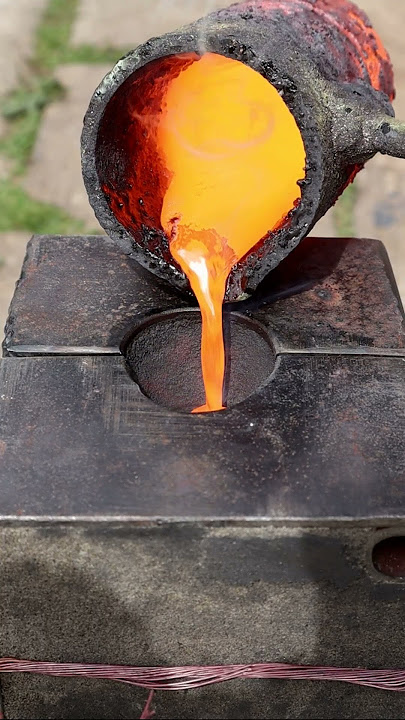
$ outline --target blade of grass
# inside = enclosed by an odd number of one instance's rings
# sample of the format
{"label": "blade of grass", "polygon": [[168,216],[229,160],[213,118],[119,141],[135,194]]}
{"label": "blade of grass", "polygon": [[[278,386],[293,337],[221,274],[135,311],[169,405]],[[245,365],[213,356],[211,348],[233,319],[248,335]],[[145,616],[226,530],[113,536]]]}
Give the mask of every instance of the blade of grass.
{"label": "blade of grass", "polygon": [[75,47],[70,46],[71,31],[77,12],[78,0],[49,0],[37,29],[34,47],[34,53],[30,63],[31,74],[29,82],[22,84],[8,96],[0,109],[8,122],[8,131],[0,142],[0,151],[13,161],[8,180],[0,182],[0,231],[19,229],[43,233],[70,233],[85,231],[84,223],[74,219],[55,206],[38,202],[30,197],[16,182],[17,178],[24,174],[35,144],[44,109],[52,102],[62,97],[63,89],[53,76],[54,68],[63,63],[107,63],[113,65],[125,52],[125,48],[97,48],[90,45]]}
{"label": "blade of grass", "polygon": [[10,180],[0,181],[0,232],[4,232],[16,230],[27,230],[34,233],[47,234],[67,234],[82,233],[86,230],[82,221],[71,218],[67,213],[53,205],[42,203],[33,199],[20,187]]}
{"label": "blade of grass", "polygon": [[335,205],[333,212],[334,221],[338,236],[341,237],[355,237],[356,233],[355,218],[355,210],[358,192],[356,184],[354,183],[347,187],[346,189]]}

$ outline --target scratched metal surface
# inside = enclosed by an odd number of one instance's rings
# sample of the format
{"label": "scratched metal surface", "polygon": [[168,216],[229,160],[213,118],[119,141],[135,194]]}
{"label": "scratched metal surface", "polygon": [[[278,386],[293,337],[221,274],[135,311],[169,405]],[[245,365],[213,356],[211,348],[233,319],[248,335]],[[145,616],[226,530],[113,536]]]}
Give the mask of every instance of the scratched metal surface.
{"label": "scratched metal surface", "polygon": [[[65,352],[114,352],[124,335],[141,316],[168,309],[190,306],[192,299],[165,285],[124,255],[108,236],[83,237],[35,236],[30,243],[21,278],[11,305],[5,343],[6,352],[16,354]],[[405,352],[405,328],[402,307],[384,248],[379,241],[307,238],[261,285],[253,298],[231,306],[255,318],[272,331],[279,346],[283,351],[322,350],[327,352],[389,350]]]}
{"label": "scratched metal surface", "polygon": [[26,345],[91,347],[96,346],[101,348],[116,347],[137,316],[148,312],[168,309],[173,306],[184,307],[187,303],[185,298],[143,269],[119,250],[114,242],[106,236],[63,237],[59,236],[34,236],[28,245],[27,252],[20,279],[11,306],[6,331],[5,347]]}
{"label": "scratched metal surface", "polygon": [[0,485],[1,517],[99,517],[103,516],[229,519],[245,518],[290,521],[341,518],[359,523],[363,518],[391,518],[405,515],[405,448],[404,437],[405,391],[405,358],[283,355],[269,384],[227,412],[200,416],[180,414],[158,407],[145,398],[128,375],[120,357],[5,358],[0,365]]}

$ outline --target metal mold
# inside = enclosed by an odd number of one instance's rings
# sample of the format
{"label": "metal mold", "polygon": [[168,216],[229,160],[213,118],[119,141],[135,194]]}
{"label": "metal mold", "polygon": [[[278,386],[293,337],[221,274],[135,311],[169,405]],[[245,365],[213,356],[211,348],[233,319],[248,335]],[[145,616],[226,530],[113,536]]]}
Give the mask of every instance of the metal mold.
{"label": "metal mold", "polygon": [[[199,315],[195,309],[187,310],[174,289],[163,288],[133,261],[126,258],[109,238],[69,238],[44,236],[33,238],[10,311],[5,358],[0,364],[0,380],[5,398],[0,401],[2,513],[8,517],[123,518],[148,522],[152,517],[171,522],[196,519],[282,523],[351,522],[379,526],[405,513],[403,426],[405,394],[405,340],[403,312],[381,243],[375,241],[309,238],[279,267],[251,300],[237,304],[248,316],[235,322],[238,333],[243,329],[241,349],[247,355],[257,352],[260,387],[251,387],[254,392],[225,412],[201,415],[180,414],[156,403],[172,401],[163,398],[168,373],[186,382],[184,354],[192,337],[197,343]],[[146,354],[137,370],[157,393],[152,403],[129,376],[118,347],[123,336],[129,333],[122,347],[128,359],[136,332]],[[158,331],[158,353],[150,342],[153,329]],[[50,281],[60,290],[49,304]],[[268,383],[276,353],[277,367]],[[305,286],[297,290],[297,273]],[[58,358],[48,346],[59,347]],[[159,351],[167,353],[159,366]],[[193,363],[200,362],[198,348]]]}
{"label": "metal mold", "polygon": [[[121,346],[130,374],[147,397],[165,407],[187,413],[204,403],[204,390],[201,373],[200,349],[201,341],[201,315],[199,310],[170,311],[153,317],[144,322],[124,340]],[[276,354],[267,331],[258,323],[242,315],[227,312],[223,318],[226,365],[224,385],[224,401],[228,409],[245,400],[269,380],[275,369]]]}
{"label": "metal mold", "polygon": [[[119,346],[124,336],[148,316],[187,308],[191,303],[189,298],[144,269],[135,261],[122,253],[116,243],[108,235],[84,237],[34,236],[29,244],[21,276],[10,309],[4,344],[5,355],[59,354],[119,354]],[[283,352],[314,352],[394,355],[405,353],[405,324],[403,310],[385,248],[380,241],[361,239],[326,239],[309,237],[304,239],[285,261],[268,276],[249,299],[226,307],[245,314],[259,322]],[[50,302],[50,291],[57,287]]]}
{"label": "metal mold", "polygon": [[[240,309],[245,310],[247,327],[268,334],[279,359],[272,379],[226,412],[197,415],[178,414],[149,400],[130,378],[118,347],[123,336],[169,318],[184,317],[186,299],[126,257],[109,237],[36,237],[31,241],[10,311],[4,357],[0,362],[0,544],[2,628],[2,655],[34,659],[167,666],[268,661],[352,667],[403,666],[405,582],[376,572],[372,563],[372,547],[380,540],[405,533],[405,457],[404,448],[405,364],[404,316],[383,245],[377,241],[307,238]],[[156,693],[156,717],[181,718],[204,717],[309,718],[403,717],[402,694],[333,684],[245,681],[183,693]],[[11,674],[1,678],[6,718],[134,717],[141,714],[147,693],[121,684]],[[199,317],[193,308],[186,317]]]}

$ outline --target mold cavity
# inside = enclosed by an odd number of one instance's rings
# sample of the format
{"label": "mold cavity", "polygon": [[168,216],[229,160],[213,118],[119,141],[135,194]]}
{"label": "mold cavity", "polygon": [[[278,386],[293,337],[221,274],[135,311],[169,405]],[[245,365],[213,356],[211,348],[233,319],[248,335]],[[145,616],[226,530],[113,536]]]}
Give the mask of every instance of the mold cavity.
{"label": "mold cavity", "polygon": [[[150,318],[124,339],[121,348],[129,372],[146,396],[158,404],[170,409],[188,413],[197,406],[201,405],[204,399],[204,391],[199,354],[201,330],[201,313],[193,309],[184,311],[173,311]],[[233,313],[224,315],[224,335],[226,351],[226,361],[224,387],[224,401],[228,408],[241,402],[258,390],[271,376],[275,368],[276,354],[270,339],[260,325],[241,315]]]}
{"label": "mold cavity", "polygon": [[374,546],[372,553],[372,559],[375,569],[382,574],[394,578],[405,578],[405,536],[394,536],[383,540]]}

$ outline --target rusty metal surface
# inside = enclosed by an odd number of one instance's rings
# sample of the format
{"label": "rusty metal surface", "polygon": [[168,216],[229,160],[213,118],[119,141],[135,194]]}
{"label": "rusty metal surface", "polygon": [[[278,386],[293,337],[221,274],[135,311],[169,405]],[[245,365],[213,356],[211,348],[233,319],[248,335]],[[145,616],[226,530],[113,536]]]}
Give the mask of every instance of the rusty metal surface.
{"label": "rusty metal surface", "polygon": [[[405,388],[404,316],[383,246],[376,241],[306,239],[286,263],[274,272],[250,299],[235,306],[255,319],[270,336],[278,356],[275,371],[254,394],[224,413],[201,416],[184,415],[164,409],[146,399],[126,371],[122,357],[101,355],[115,353],[125,331],[150,314],[187,305],[185,297],[162,285],[119,251],[109,237],[71,238],[45,236],[33,238],[11,309],[6,345],[9,353],[42,357],[8,357],[1,362],[1,449],[0,484],[2,517],[105,517],[248,518],[289,521],[343,518],[357,522],[363,518],[391,518],[405,513],[405,450],[404,446]],[[172,346],[180,368],[184,362],[181,342]]]}
{"label": "rusty metal surface", "polygon": [[[350,349],[365,351],[380,348],[405,349],[405,325],[402,306],[385,249],[380,241],[352,239],[324,239],[306,238],[296,250],[265,280],[255,298],[250,301],[254,317],[274,332],[285,352],[293,349],[308,350],[321,349],[329,353],[334,347],[343,351]],[[287,299],[281,299],[274,304],[265,305],[266,293],[287,291],[296,286],[303,289]],[[258,310],[254,309],[255,304],[260,304],[260,295],[264,300],[264,305]]]}
{"label": "rusty metal surface", "polygon": [[174,305],[181,307],[186,305],[186,299],[169,286],[161,282],[120,251],[112,240],[106,236],[85,236],[75,237],[53,236],[34,236],[29,244],[20,280],[11,305],[6,330],[5,348],[11,345],[71,346],[89,348],[96,346],[102,348],[112,347],[116,349],[125,333],[130,329],[136,317],[148,311],[166,310]]}
{"label": "rusty metal surface", "polygon": [[167,411],[146,399],[128,375],[120,357],[43,358],[5,358],[0,364],[0,474],[1,518],[48,517],[84,518],[123,517],[145,520],[156,518],[252,519],[290,522],[338,519],[358,523],[364,518],[379,522],[405,515],[405,445],[403,441],[405,408],[405,359],[330,356],[282,355],[271,382],[242,403],[223,413],[194,416]]}
{"label": "rusty metal surface", "polygon": [[[30,243],[21,278],[11,305],[5,343],[6,351],[14,353],[89,353],[116,352],[124,334],[146,315],[164,310],[190,306],[194,300],[162,283],[121,252],[107,236],[83,237],[35,236]],[[272,332],[281,351],[370,352],[374,349],[401,352],[405,347],[405,328],[402,307],[383,245],[379,241],[306,238],[287,260],[266,279],[252,298],[228,307],[252,316]]]}

